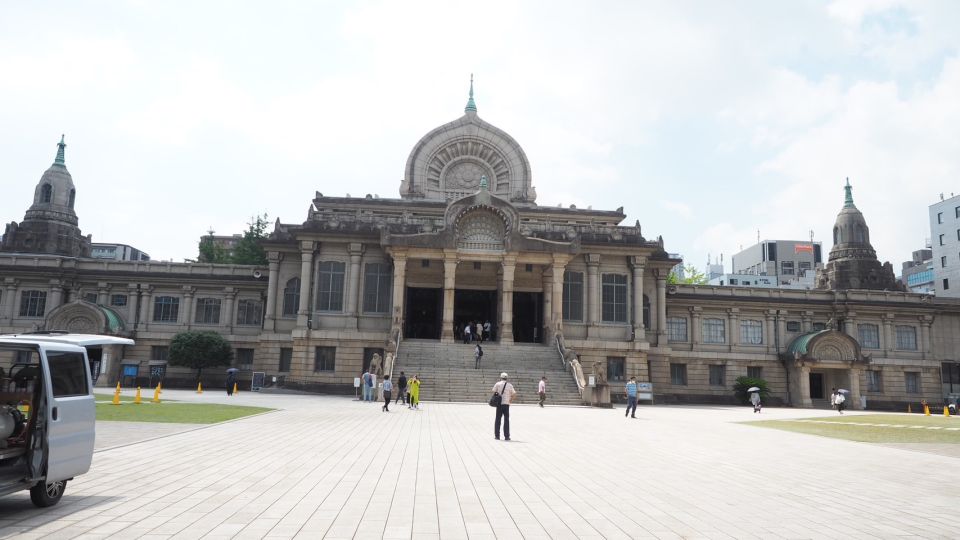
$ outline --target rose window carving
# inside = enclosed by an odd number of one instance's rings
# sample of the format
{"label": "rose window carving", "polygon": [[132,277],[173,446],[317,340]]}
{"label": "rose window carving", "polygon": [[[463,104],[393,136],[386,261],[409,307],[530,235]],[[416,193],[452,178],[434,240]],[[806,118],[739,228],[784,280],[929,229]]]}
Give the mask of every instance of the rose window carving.
{"label": "rose window carving", "polygon": [[475,190],[479,185],[480,176],[485,175],[489,178],[491,193],[509,197],[512,177],[508,161],[500,151],[485,141],[462,139],[447,143],[439,148],[430,156],[426,169],[427,187],[431,189],[442,189],[446,192],[452,191]]}
{"label": "rose window carving", "polygon": [[502,219],[494,213],[481,211],[472,213],[461,219],[458,228],[457,245],[459,249],[472,250],[503,250],[506,228]]}
{"label": "rose window carving", "polygon": [[469,189],[473,190],[478,189],[481,177],[489,174],[485,167],[477,163],[470,161],[464,161],[451,166],[444,175],[444,183],[447,189]]}

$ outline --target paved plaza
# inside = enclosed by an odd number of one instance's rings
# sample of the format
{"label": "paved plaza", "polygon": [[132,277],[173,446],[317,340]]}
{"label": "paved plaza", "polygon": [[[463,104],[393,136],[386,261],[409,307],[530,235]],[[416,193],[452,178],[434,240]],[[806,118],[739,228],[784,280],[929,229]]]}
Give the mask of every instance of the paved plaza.
{"label": "paved plaza", "polygon": [[[960,529],[960,459],[935,453],[817,437],[739,424],[756,418],[748,407],[640,407],[637,420],[623,418],[623,409],[514,406],[511,442],[493,440],[493,410],[485,405],[424,403],[418,412],[398,406],[387,415],[376,405],[339,397],[243,393],[234,399],[217,392],[164,391],[164,398],[277,407],[278,411],[209,427],[98,424],[100,441],[91,472],[70,483],[61,504],[45,511],[32,507],[26,491],[0,499],[0,536],[7,538],[759,538],[955,537]],[[765,409],[764,419],[807,417],[832,414],[828,411]]]}

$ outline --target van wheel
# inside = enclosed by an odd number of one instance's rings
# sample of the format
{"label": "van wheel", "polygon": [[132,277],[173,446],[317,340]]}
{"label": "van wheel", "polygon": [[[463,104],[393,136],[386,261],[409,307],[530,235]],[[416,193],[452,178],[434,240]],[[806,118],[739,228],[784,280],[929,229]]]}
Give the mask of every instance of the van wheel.
{"label": "van wheel", "polygon": [[50,483],[41,482],[33,486],[30,490],[31,501],[38,507],[44,508],[52,506],[58,503],[63,495],[67,481],[63,480]]}

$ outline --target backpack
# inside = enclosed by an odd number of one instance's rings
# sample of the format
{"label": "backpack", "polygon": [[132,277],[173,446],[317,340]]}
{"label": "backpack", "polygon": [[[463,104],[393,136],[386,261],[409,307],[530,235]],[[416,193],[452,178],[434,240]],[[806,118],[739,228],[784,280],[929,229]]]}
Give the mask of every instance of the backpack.
{"label": "backpack", "polygon": [[484,353],[483,352],[482,348],[478,347],[478,354],[477,352],[478,357],[482,357]]}
{"label": "backpack", "polygon": [[370,373],[366,373],[364,376],[366,386],[371,387],[373,386],[373,382],[372,377]]}

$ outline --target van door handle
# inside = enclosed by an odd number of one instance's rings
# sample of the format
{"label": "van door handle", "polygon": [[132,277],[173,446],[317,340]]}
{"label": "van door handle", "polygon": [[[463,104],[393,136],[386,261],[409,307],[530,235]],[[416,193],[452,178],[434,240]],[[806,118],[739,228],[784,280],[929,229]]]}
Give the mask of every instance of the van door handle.
{"label": "van door handle", "polygon": [[52,411],[52,420],[57,421],[58,419],[58,409],[57,407],[53,407],[51,413]]}

